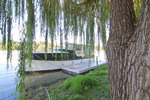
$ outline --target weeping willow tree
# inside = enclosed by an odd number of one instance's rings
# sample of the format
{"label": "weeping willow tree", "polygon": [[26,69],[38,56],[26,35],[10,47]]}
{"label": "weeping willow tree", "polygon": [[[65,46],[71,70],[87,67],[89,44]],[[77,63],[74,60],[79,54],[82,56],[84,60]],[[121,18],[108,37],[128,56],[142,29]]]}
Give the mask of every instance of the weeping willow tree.
{"label": "weeping willow tree", "polygon": [[[22,33],[21,44],[19,69],[18,73],[19,79],[23,80],[24,76],[25,66],[31,67],[33,44],[33,39],[35,38],[36,30],[36,24],[40,23],[41,34],[45,34],[45,51],[47,51],[48,39],[51,43],[51,50],[53,50],[54,44],[58,45],[58,41],[55,41],[59,36],[60,40],[60,45],[62,49],[63,42],[69,41],[69,35],[72,35],[74,43],[77,43],[77,37],[80,36],[80,42],[86,45],[85,52],[91,53],[94,49],[96,37],[98,37],[98,47],[100,48],[101,40],[105,51],[106,48],[109,68],[109,75],[111,94],[111,99],[116,100],[120,99],[135,100],[142,100],[149,97],[149,82],[148,84],[149,72],[150,72],[148,60],[150,53],[148,48],[149,47],[149,29],[150,25],[149,21],[150,17],[150,0],[0,0],[0,17],[0,25],[3,43],[3,46],[7,46],[8,55],[7,58],[11,58],[12,33],[11,34],[12,25],[12,19],[19,20],[20,25],[24,26],[25,29]],[[107,27],[110,27],[109,41],[107,44],[106,37],[106,31],[109,30]],[[20,87],[18,91],[24,91]],[[24,84],[21,80],[19,84]]]}

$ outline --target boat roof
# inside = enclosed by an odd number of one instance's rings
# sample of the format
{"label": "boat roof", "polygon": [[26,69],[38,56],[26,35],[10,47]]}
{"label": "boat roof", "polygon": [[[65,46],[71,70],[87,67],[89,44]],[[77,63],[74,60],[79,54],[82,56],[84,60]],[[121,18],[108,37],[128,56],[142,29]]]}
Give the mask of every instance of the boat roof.
{"label": "boat roof", "polygon": [[56,50],[58,51],[46,51],[48,52],[44,51],[34,51],[31,53],[40,53],[38,54],[45,53],[70,53],[68,52],[62,51]]}

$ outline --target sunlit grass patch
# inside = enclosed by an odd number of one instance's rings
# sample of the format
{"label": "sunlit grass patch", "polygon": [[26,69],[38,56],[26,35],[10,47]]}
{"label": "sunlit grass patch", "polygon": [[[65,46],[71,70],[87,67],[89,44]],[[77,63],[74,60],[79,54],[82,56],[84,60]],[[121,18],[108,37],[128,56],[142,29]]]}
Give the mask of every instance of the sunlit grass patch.
{"label": "sunlit grass patch", "polygon": [[53,90],[50,95],[52,100],[109,100],[110,94],[109,84],[108,77],[108,67],[109,66],[105,65],[97,68],[85,75],[79,75],[75,77],[67,79],[65,82],[58,87]]}
{"label": "sunlit grass patch", "polygon": [[97,80],[90,76],[86,75],[77,75],[79,76],[72,78],[68,79],[63,83],[65,84],[60,85],[60,88],[67,89],[72,93],[80,93],[84,91],[89,89],[90,88],[91,88],[97,84],[98,83]]}

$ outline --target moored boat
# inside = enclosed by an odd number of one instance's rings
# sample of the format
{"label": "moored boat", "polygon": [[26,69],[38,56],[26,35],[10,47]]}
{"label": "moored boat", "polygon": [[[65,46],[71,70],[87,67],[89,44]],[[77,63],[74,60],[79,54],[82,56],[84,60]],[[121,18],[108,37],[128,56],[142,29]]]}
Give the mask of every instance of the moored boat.
{"label": "moored boat", "polygon": [[65,49],[56,49],[52,52],[53,51],[43,52],[45,51],[33,52],[32,55],[32,59],[31,68],[27,67],[26,66],[26,70],[27,74],[29,72],[45,72],[49,71],[60,70],[65,66],[77,64],[79,64],[86,60],[85,58],[84,60],[84,55],[83,48],[79,49],[78,47],[76,50],[73,50],[73,46],[72,45],[68,45],[68,49],[67,50]]}

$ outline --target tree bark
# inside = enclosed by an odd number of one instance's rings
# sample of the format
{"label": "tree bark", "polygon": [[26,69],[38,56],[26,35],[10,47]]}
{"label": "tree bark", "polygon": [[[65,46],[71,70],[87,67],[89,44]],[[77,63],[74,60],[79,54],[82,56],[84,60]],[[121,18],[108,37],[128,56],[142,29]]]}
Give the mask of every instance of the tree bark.
{"label": "tree bark", "polygon": [[150,100],[150,0],[143,0],[143,5],[141,13],[140,20],[137,27],[135,14],[133,4],[133,0],[111,0],[111,4],[110,25],[110,32],[106,50],[108,61],[109,70],[109,74],[110,90],[111,100]]}

